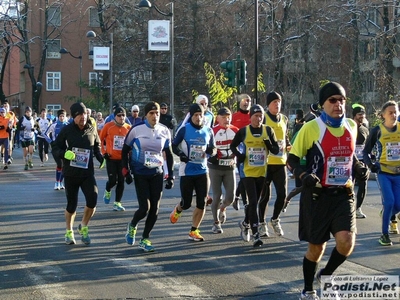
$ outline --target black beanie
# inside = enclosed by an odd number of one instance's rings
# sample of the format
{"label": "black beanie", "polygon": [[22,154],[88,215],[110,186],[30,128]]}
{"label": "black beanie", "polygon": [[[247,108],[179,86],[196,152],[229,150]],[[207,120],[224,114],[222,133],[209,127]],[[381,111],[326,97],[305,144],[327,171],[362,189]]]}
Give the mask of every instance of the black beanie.
{"label": "black beanie", "polygon": [[273,101],[277,99],[282,100],[282,98],[280,94],[274,91],[272,92],[270,92],[267,96],[267,105],[268,105]]}
{"label": "black beanie", "polygon": [[263,114],[264,114],[264,110],[262,106],[258,104],[253,105],[250,109],[250,117],[254,114],[260,112]]}
{"label": "black beanie", "polygon": [[366,112],[364,106],[357,104],[355,104],[351,107],[353,108],[352,113],[353,117],[354,117],[359,113],[364,113]]}
{"label": "black beanie", "polygon": [[191,105],[189,111],[191,118],[195,113],[199,112],[204,113],[204,109],[203,106],[196,103],[195,103]]}
{"label": "black beanie", "polygon": [[154,102],[149,102],[149,103],[145,105],[144,110],[144,114],[147,115],[149,111],[154,110],[158,110],[159,112],[160,108],[160,105],[158,103]]}
{"label": "black beanie", "polygon": [[74,103],[70,108],[71,113],[71,117],[74,118],[79,115],[87,112],[86,106],[81,102],[76,102],[78,103]]}
{"label": "black beanie", "polygon": [[296,114],[298,118],[303,118],[304,114],[304,113],[302,109],[298,109],[297,111],[296,109]]}
{"label": "black beanie", "polygon": [[320,90],[319,95],[319,105],[322,107],[325,101],[330,97],[334,95],[340,95],[346,98],[346,93],[343,87],[339,83],[335,82],[329,82],[323,86]]}
{"label": "black beanie", "polygon": [[57,111],[57,117],[58,117],[62,114],[66,115],[66,111],[63,109],[61,109]]}
{"label": "black beanie", "polygon": [[122,107],[117,107],[114,112],[114,116],[116,116],[118,114],[122,113],[126,115],[126,110]]}

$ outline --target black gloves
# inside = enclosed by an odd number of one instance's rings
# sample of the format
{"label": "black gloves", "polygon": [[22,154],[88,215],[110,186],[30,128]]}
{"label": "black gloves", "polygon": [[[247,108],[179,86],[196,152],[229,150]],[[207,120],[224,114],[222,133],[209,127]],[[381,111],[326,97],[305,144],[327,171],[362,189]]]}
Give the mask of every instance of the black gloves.
{"label": "black gloves", "polygon": [[372,164],[369,166],[371,170],[371,172],[376,173],[378,173],[381,169],[380,163],[378,162],[374,162],[376,163]]}
{"label": "black gloves", "polygon": [[188,163],[190,160],[182,151],[179,156],[180,157],[180,161],[186,163]]}
{"label": "black gloves", "polygon": [[205,153],[209,155],[212,155],[214,151],[214,147],[212,146],[207,146]]}
{"label": "black gloves", "polygon": [[167,181],[165,185],[165,188],[168,189],[172,189],[172,188],[174,185],[174,181],[173,177],[169,176],[167,179]]}
{"label": "black gloves", "polygon": [[122,170],[122,175],[125,177],[125,181],[128,185],[132,183],[133,182],[133,178],[127,167],[123,167]]}
{"label": "black gloves", "polygon": [[369,170],[368,168],[363,162],[359,161],[360,162],[356,162],[354,168],[355,178],[359,180],[364,181],[368,180],[370,171]]}
{"label": "black gloves", "polygon": [[308,187],[312,187],[316,186],[316,184],[320,182],[320,179],[314,174],[307,174],[302,177],[302,182],[303,186]]}
{"label": "black gloves", "polygon": [[210,163],[217,165],[219,164],[218,160],[218,156],[216,154],[215,156],[209,157],[208,160]]}
{"label": "black gloves", "polygon": [[106,152],[103,156],[105,160],[106,159],[107,160],[111,158],[111,156],[107,153]]}

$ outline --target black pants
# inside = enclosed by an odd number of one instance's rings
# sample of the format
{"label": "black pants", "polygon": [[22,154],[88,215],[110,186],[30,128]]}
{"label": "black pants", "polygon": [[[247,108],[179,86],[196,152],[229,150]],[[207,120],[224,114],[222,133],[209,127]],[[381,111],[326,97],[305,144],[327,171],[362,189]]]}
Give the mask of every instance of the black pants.
{"label": "black pants", "polygon": [[38,146],[39,156],[42,163],[44,160],[43,151],[46,154],[50,153],[49,152],[49,143],[43,138],[38,137]]}
{"label": "black pants", "polygon": [[106,184],[106,190],[109,191],[115,186],[116,186],[115,200],[116,202],[120,202],[122,198],[124,189],[124,178],[122,174],[122,160],[114,160],[108,159],[106,162],[107,173],[108,175],[108,180]]}
{"label": "black pants", "polygon": [[67,205],[66,210],[71,214],[75,212],[77,207],[78,201],[78,196],[79,188],[81,188],[86,200],[86,206],[90,208],[95,208],[97,204],[98,190],[97,184],[94,175],[91,175],[86,177],[79,177],[67,176],[64,178],[66,195],[67,199]]}
{"label": "black pants", "polygon": [[140,220],[144,219],[147,215],[143,232],[142,238],[149,238],[151,230],[152,230],[157,220],[159,207],[162,195],[163,187],[163,173],[152,175],[141,175],[135,174],[134,179],[137,197],[139,208],[134,214],[133,218],[131,222],[134,227],[136,227]]}
{"label": "black pants", "polygon": [[209,174],[200,174],[202,175],[184,176],[180,176],[180,182],[181,200],[180,205],[184,211],[191,207],[193,196],[193,189],[196,194],[196,208],[201,209],[205,209],[205,202],[209,189],[210,185]]}

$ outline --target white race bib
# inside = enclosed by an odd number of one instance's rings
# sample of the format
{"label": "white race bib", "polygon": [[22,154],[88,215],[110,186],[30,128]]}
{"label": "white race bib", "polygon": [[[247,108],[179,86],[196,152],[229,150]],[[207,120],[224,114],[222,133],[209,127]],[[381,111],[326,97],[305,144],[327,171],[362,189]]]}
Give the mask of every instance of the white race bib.
{"label": "white race bib", "polygon": [[90,150],[86,149],[78,148],[73,147],[71,151],[75,153],[75,159],[70,161],[70,166],[74,167],[79,168],[87,169],[89,164],[90,154]]}

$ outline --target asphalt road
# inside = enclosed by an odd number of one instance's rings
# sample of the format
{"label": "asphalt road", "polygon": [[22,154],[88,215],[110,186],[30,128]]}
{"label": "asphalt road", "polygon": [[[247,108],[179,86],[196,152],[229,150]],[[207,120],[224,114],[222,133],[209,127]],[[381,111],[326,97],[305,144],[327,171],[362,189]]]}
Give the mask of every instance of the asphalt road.
{"label": "asphalt road", "polygon": [[[106,206],[102,199],[106,178],[106,170],[96,170],[96,177],[100,191],[97,210],[90,224],[91,245],[85,247],[76,233],[77,245],[64,245],[64,209],[66,201],[64,191],[54,191],[55,165],[51,158],[45,167],[39,167],[39,161],[35,152],[34,168],[28,171],[23,170],[21,149],[16,149],[13,163],[7,171],[0,170],[0,299],[203,299],[298,299],[303,284],[301,264],[307,244],[297,241],[298,197],[293,200],[286,213],[280,217],[285,236],[265,238],[263,247],[254,249],[250,243],[242,242],[238,225],[243,216],[243,210],[235,211],[229,206],[223,235],[211,233],[212,222],[211,211],[207,212],[201,228],[205,241],[196,243],[188,240],[187,235],[190,228],[192,209],[184,212],[182,217],[176,225],[169,222],[169,214],[179,199],[179,179],[173,189],[165,191],[161,205],[159,217],[150,239],[157,250],[152,253],[144,253],[136,245],[130,246],[125,243],[126,224],[130,221],[137,206],[134,185],[126,186],[123,201],[126,212],[113,212],[112,203]],[[392,236],[394,247],[381,247],[378,242],[381,225],[379,213],[381,207],[379,192],[375,181],[370,181],[367,198],[363,208],[368,217],[357,222],[358,232],[355,250],[351,257],[337,270],[337,274],[364,275],[400,275],[399,237]],[[81,193],[75,227],[79,224],[84,206],[84,199]],[[330,241],[322,263],[325,264],[334,244]],[[143,231],[143,221],[139,224],[138,235]],[[270,217],[274,198],[272,198],[268,215]],[[289,180],[289,191],[295,183]]]}

